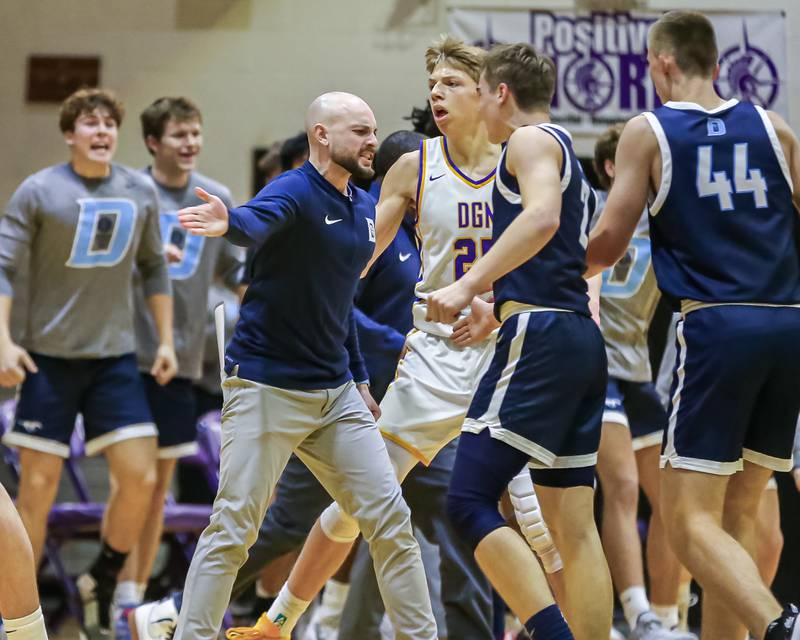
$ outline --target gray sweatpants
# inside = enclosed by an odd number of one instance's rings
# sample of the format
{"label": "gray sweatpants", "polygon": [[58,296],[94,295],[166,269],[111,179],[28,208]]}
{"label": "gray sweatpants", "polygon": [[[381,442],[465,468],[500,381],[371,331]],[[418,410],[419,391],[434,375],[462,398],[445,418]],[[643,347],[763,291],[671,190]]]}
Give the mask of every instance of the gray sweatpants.
{"label": "gray sweatpants", "polygon": [[355,518],[370,547],[382,596],[399,640],[434,640],[437,635],[420,554],[410,523],[410,516],[381,436],[355,385],[350,382],[336,389],[313,391],[288,391],[231,376],[223,382],[222,438],[220,483],[209,526],[202,532],[188,574],[175,638],[179,640],[211,640],[217,638],[237,572],[247,558],[247,551],[254,542],[274,487],[293,450],[343,509]]}

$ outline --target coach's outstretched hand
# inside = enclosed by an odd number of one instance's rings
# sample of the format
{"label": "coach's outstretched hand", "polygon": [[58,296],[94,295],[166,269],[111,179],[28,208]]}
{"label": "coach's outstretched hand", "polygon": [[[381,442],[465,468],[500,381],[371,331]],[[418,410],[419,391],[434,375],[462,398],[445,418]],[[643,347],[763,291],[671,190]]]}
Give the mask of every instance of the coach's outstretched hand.
{"label": "coach's outstretched hand", "polygon": [[195,235],[214,237],[224,235],[228,229],[228,209],[220,198],[207,192],[200,187],[196,187],[195,192],[206,204],[189,207],[179,210],[178,215],[180,224],[190,232]]}

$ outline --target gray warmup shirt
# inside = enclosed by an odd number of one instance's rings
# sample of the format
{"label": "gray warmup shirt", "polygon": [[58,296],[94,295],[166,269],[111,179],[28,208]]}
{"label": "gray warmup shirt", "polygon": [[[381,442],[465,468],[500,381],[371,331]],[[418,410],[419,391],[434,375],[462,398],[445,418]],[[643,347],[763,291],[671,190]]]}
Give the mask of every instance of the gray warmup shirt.
{"label": "gray warmup shirt", "polygon": [[616,265],[604,273],[600,301],[601,330],[606,343],[609,376],[628,381],[640,382],[651,381],[652,377],[647,337],[650,324],[660,296],[652,266],[648,219],[649,212],[645,209],[640,219],[630,245],[625,255]]}
{"label": "gray warmup shirt", "polygon": [[27,251],[30,255],[28,315],[22,344],[31,351],[48,356],[74,359],[114,357],[135,351],[131,278],[135,265],[141,275],[147,295],[171,293],[158,224],[158,200],[152,183],[139,172],[113,163],[109,176],[101,179],[87,179],[77,175],[68,163],[46,168],[28,177],[15,192],[0,223],[0,295],[12,296],[12,281]]}
{"label": "gray warmup shirt", "polygon": [[[221,238],[208,238],[190,234],[180,226],[177,215],[179,209],[203,203],[193,190],[198,186],[221,198],[228,208],[232,207],[230,192],[223,185],[197,173],[192,173],[186,187],[175,189],[158,184],[146,169],[142,174],[154,184],[158,193],[161,210],[159,215],[162,241],[176,245],[184,251],[182,261],[167,266],[172,285],[174,307],[174,343],[179,368],[177,376],[182,378],[197,379],[201,377],[204,351],[209,289],[213,280],[218,279],[232,289],[239,283],[244,257],[244,251]],[[135,320],[138,362],[141,370],[149,371],[154,361],[159,342],[158,335],[141,286],[136,286]]]}

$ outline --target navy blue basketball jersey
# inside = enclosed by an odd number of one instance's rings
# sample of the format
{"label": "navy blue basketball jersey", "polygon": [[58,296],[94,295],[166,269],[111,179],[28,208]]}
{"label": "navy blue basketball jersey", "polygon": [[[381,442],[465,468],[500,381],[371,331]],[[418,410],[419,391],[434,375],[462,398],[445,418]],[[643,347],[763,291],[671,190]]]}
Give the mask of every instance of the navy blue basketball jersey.
{"label": "navy blue basketball jersey", "polygon": [[662,171],[661,183],[651,207],[651,232],[653,263],[660,288],[676,307],[682,302],[790,304],[800,303],[800,260],[798,252],[798,216],[793,204],[790,172],[774,128],[764,109],[751,104],[732,100],[709,112],[695,103],[671,102],[645,115],[656,136],[661,153]]}
{"label": "navy blue basketball jersey", "polygon": [[[589,226],[596,204],[596,195],[584,176],[581,166],[573,150],[571,135],[560,126],[548,123],[536,126],[556,138],[564,152],[561,173],[562,204],[559,228],[554,236],[534,257],[500,278],[494,283],[495,309],[499,319],[508,314],[501,309],[504,303],[510,302],[571,311],[589,315],[587,287],[583,277]],[[493,193],[494,216],[493,241],[497,240],[523,209],[518,182],[509,172],[506,166],[506,147],[500,155]]]}

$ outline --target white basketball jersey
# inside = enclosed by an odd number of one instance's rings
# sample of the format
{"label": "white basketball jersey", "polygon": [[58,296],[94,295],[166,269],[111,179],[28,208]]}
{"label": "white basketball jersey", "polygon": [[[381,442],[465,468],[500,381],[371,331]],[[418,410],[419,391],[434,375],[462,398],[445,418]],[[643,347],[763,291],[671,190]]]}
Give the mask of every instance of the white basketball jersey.
{"label": "white basketball jersey", "polygon": [[415,291],[418,299],[413,308],[414,324],[417,329],[436,335],[449,336],[452,332],[452,325],[425,321],[427,294],[451,284],[462,276],[491,247],[493,215],[491,208],[495,171],[477,181],[465,176],[450,159],[445,136],[422,140],[417,198],[418,230],[421,241],[422,273]]}

